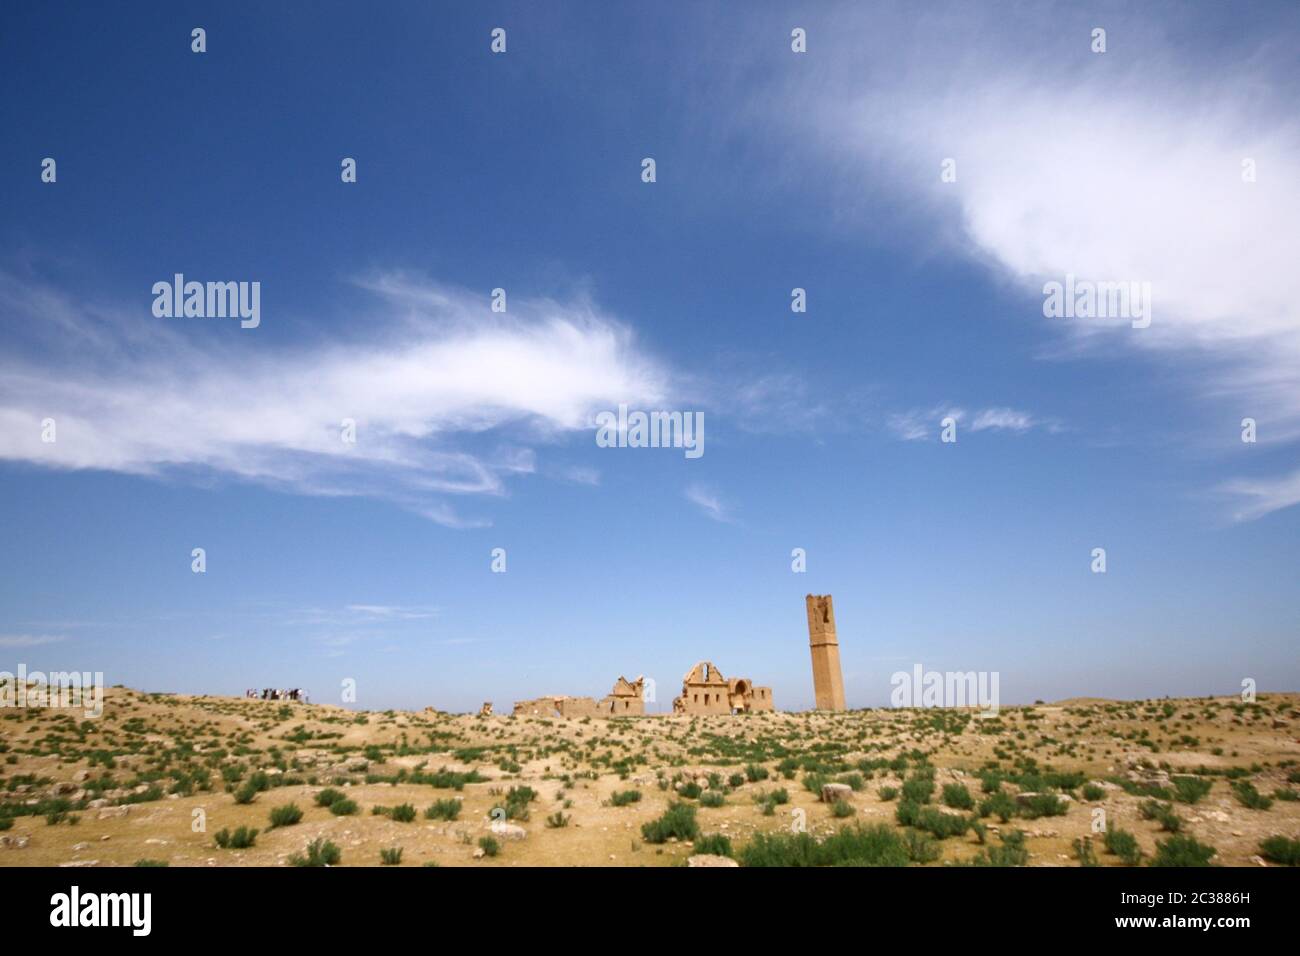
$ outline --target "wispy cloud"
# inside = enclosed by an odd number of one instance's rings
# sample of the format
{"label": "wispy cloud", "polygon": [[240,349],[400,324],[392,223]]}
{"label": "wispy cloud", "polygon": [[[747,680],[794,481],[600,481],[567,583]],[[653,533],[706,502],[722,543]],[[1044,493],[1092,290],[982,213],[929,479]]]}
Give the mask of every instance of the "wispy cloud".
{"label": "wispy cloud", "polygon": [[437,617],[437,609],[418,607],[412,607],[388,605],[352,604],[345,607],[347,611],[367,617],[392,620],[419,620]]}
{"label": "wispy cloud", "polygon": [[63,641],[65,637],[50,635],[23,635],[0,635],[0,647],[28,647],[46,645]]}
{"label": "wispy cloud", "polygon": [[[359,284],[375,296],[374,307],[353,324],[362,334],[301,346],[274,345],[254,332],[232,327],[229,335],[200,334],[202,319],[153,319],[146,294],[130,306],[111,310],[42,285],[0,273],[0,312],[10,339],[0,364],[0,457],[53,468],[100,469],[143,475],[181,475],[190,468],[311,495],[360,495],[382,498],[448,526],[482,525],[486,518],[463,515],[452,499],[505,494],[508,477],[536,473],[536,447],[589,427],[594,411],[624,402],[653,406],[670,399],[670,372],[638,343],[629,329],[588,302],[511,299],[509,315],[491,313],[487,297],[409,275],[391,273],[369,277]],[[57,441],[43,442],[41,422],[54,418]],[[356,443],[344,442],[344,419],[355,421]]]}
{"label": "wispy cloud", "polygon": [[1022,433],[1032,429],[1037,423],[1029,413],[1009,408],[988,408],[977,412],[973,418],[970,427],[972,431],[997,430],[1005,430]]}
{"label": "wispy cloud", "polygon": [[929,439],[933,429],[935,434],[942,421],[948,417],[959,423],[964,419],[966,412],[958,407],[946,405],[938,405],[927,410],[913,409],[889,415],[886,421],[887,428],[899,438],[906,441],[917,441]]}
{"label": "wispy cloud", "polygon": [[685,489],[685,498],[699,508],[708,517],[716,521],[727,523],[732,523],[734,519],[729,508],[715,490],[700,484],[692,484]]}
{"label": "wispy cloud", "polygon": [[1223,484],[1220,490],[1236,501],[1233,517],[1241,521],[1254,520],[1275,511],[1300,504],[1300,469],[1288,474],[1273,478],[1256,479],[1240,478]]}
{"label": "wispy cloud", "polygon": [[[1300,439],[1300,132],[1292,34],[1297,21],[1294,8],[1274,7],[1252,46],[1169,38],[1156,13],[1114,10],[1108,18],[1111,52],[1089,52],[1091,21],[1053,4],[1023,5],[1014,18],[975,5],[947,3],[904,14],[901,7],[839,8],[813,27],[820,39],[817,71],[796,71],[756,87],[754,106],[740,115],[766,134],[772,115],[803,117],[822,182],[851,203],[869,195],[877,214],[859,221],[890,230],[891,242],[924,223],[918,247],[953,246],[1022,292],[1026,322],[1051,323],[1072,349],[1106,355],[1122,349],[1174,369],[1192,393],[1268,422],[1266,442]],[[1153,314],[1149,329],[1105,319],[1045,319],[1041,312],[1043,284],[1070,276],[1093,281],[1150,282]],[[897,38],[862,70],[853,46],[865,30]],[[925,436],[923,427],[902,415],[893,428],[913,441]],[[1009,416],[991,416],[984,426],[1018,429]],[[941,162],[955,160],[956,181],[941,181]],[[1248,500],[1261,494],[1259,482],[1235,484]],[[1285,475],[1268,484],[1273,491],[1290,487]],[[1242,178],[1245,165],[1254,167],[1255,182]],[[782,128],[782,156],[790,130]]]}

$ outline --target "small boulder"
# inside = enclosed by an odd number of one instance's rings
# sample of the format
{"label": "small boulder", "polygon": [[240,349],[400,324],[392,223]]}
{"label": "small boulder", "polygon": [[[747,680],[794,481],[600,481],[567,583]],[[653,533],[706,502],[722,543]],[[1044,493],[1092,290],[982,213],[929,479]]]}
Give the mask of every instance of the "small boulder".
{"label": "small boulder", "polygon": [[838,801],[848,801],[852,795],[852,789],[849,785],[840,783],[827,783],[822,786],[820,795],[822,803],[833,804]]}
{"label": "small boulder", "polygon": [[493,834],[503,839],[513,841],[521,841],[525,839],[527,835],[527,830],[521,826],[502,821],[498,821],[493,823],[490,827]]}

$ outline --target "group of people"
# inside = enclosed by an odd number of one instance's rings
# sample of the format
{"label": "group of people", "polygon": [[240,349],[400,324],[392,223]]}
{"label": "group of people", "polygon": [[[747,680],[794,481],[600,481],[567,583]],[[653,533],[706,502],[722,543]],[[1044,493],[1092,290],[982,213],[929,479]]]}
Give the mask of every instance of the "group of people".
{"label": "group of people", "polygon": [[287,700],[307,702],[308,697],[307,692],[299,688],[286,689],[269,688],[259,691],[252,689],[246,689],[246,697],[251,699],[272,700]]}

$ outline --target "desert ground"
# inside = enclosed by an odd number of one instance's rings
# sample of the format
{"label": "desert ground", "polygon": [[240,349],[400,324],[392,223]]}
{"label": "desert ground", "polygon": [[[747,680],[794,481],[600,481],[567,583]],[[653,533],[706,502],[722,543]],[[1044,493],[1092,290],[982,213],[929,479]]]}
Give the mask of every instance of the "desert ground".
{"label": "desert ground", "polygon": [[1090,698],[1004,709],[993,719],[965,709],[872,710],[571,720],[401,711],[366,712],[314,704],[148,693],[117,687],[107,690],[102,717],[87,720],[79,710],[0,708],[0,866],[274,866],[320,864],[351,866],[625,866],[818,864],[1100,866],[1204,863],[1233,866],[1295,865],[1300,826],[1300,694],[1262,694],[1251,704],[1231,697],[1116,702]]}

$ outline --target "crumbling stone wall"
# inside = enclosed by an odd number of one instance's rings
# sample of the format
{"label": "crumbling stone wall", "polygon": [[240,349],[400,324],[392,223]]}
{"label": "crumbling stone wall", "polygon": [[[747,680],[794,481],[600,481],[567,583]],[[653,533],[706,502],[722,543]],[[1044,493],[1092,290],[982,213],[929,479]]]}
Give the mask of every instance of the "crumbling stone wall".
{"label": "crumbling stone wall", "polygon": [[572,697],[565,695],[550,695],[515,703],[513,713],[517,716],[538,716],[570,719],[588,717],[643,716],[645,712],[643,696],[644,678],[639,676],[634,682],[620,676],[615,683],[611,692],[599,701],[589,697]]}
{"label": "crumbling stone wall", "polygon": [[682,692],[673,702],[673,713],[700,714],[730,714],[734,712],[763,711],[775,710],[770,687],[755,687],[748,678],[737,678],[727,679],[712,662],[700,661],[683,678]]}

